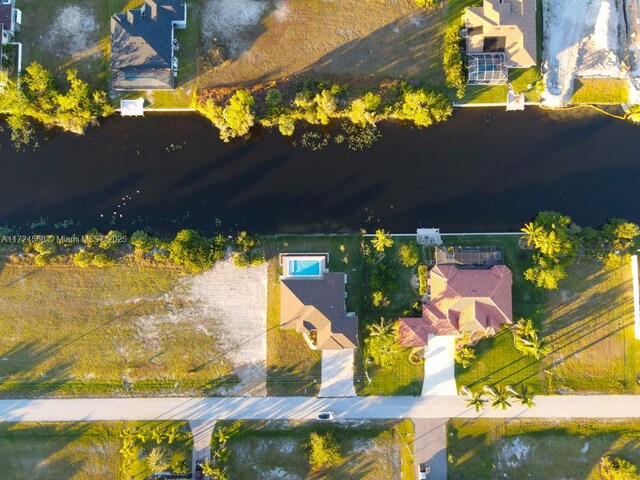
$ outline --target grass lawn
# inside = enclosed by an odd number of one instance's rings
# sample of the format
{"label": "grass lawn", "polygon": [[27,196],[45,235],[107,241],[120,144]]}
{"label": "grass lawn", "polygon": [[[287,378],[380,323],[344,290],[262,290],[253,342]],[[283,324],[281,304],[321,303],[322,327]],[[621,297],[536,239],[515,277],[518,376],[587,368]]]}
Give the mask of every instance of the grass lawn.
{"label": "grass lawn", "polygon": [[586,79],[575,79],[574,86],[574,92],[570,100],[572,104],[623,104],[628,102],[629,96],[629,87],[628,80],[624,79],[614,79],[598,78]]}
{"label": "grass lawn", "polygon": [[[286,478],[292,480],[302,479],[317,480],[324,479],[377,480],[381,479],[396,480],[409,480],[414,478],[411,446],[413,439],[413,425],[408,419],[400,422],[376,421],[352,423],[347,422],[330,425],[317,423],[287,422],[235,422],[231,427],[236,432],[227,443],[231,454],[229,462],[229,478]],[[343,460],[338,466],[320,471],[311,469],[304,446],[311,432],[324,432],[329,430],[340,444]]]}
{"label": "grass lawn", "polygon": [[448,466],[448,478],[452,480],[478,480],[491,478],[536,479],[543,478],[551,480],[573,478],[598,480],[602,478],[598,471],[598,462],[601,457],[607,455],[625,458],[636,465],[640,464],[640,450],[637,445],[640,432],[640,422],[623,420],[617,421],[587,420],[558,421],[524,420],[468,420],[454,419],[448,423],[448,452],[454,459]]}
{"label": "grass lawn", "polygon": [[180,269],[158,266],[146,266],[126,261],[103,269],[53,265],[42,268],[9,264],[0,267],[0,358],[0,395],[5,397],[18,396],[70,396],[77,395],[142,394],[161,391],[197,393],[208,389],[211,382],[230,373],[230,365],[223,359],[202,363],[221,350],[217,336],[207,335],[207,329],[214,330],[214,324],[204,324],[198,309],[189,299],[181,280],[186,274]]}
{"label": "grass lawn", "polygon": [[[477,390],[486,384],[526,384],[539,394],[545,392],[540,362],[530,357],[524,357],[513,347],[513,337],[508,329],[503,329],[494,337],[481,340],[476,347],[476,358],[466,370],[456,364],[456,378],[458,386],[466,385]],[[528,317],[538,318],[538,314],[542,313],[545,307],[545,293],[537,289],[530,283],[524,280],[523,273],[530,265],[531,251],[521,249],[518,243],[520,235],[482,236],[453,236],[443,235],[444,245],[457,246],[500,246],[504,248],[505,262],[513,272],[513,318]]]}
{"label": "grass lawn", "polygon": [[[114,422],[105,423],[0,423],[0,469],[3,479],[12,480],[23,480],[27,478],[33,480],[58,478],[78,480],[90,478],[103,479],[125,479],[120,469],[123,459],[120,451],[122,439],[119,434],[125,426],[152,428],[159,425],[163,427],[176,425],[185,430],[184,437],[175,441],[169,446],[166,441],[159,446],[168,452],[172,465],[184,461],[190,469],[191,462],[191,437],[187,426],[182,422],[168,422],[134,423]],[[136,478],[144,478],[150,474],[143,462],[139,461],[131,465],[130,474]],[[148,453],[156,444],[155,440],[146,444],[143,452]]]}
{"label": "grass lawn", "polygon": [[543,362],[544,367],[548,372],[549,393],[577,392],[640,393],[636,378],[640,370],[640,343],[634,337],[634,319],[630,265],[626,264],[614,271],[603,271],[598,263],[582,259],[568,268],[568,278],[560,283],[560,289],[550,294],[544,317],[542,333],[551,344],[553,351]]}

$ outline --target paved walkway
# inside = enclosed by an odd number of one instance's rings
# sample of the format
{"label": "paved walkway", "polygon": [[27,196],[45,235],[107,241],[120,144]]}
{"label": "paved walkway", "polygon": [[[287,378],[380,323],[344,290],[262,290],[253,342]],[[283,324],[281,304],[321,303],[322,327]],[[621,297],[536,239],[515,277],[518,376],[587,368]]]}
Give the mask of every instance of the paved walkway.
{"label": "paved walkway", "polygon": [[353,379],[354,373],[354,349],[347,349],[345,350],[326,350],[322,351],[321,385],[319,393],[319,397],[352,397],[356,395]]}
{"label": "paved walkway", "polygon": [[208,420],[190,420],[189,423],[192,433],[193,439],[192,473],[195,477],[196,462],[199,460],[206,460],[211,458],[211,441],[216,421],[212,419]]}
{"label": "paved walkway", "polygon": [[288,397],[137,398],[0,400],[0,422],[31,421],[106,421],[129,420],[168,420],[173,419],[188,420],[225,419],[235,420],[250,419],[313,419],[319,411],[330,410],[335,412],[337,419],[451,418],[640,418],[640,395],[574,395],[570,396],[535,396],[536,407],[529,409],[516,404],[505,411],[492,409],[478,412],[468,407],[464,398],[443,396],[431,397],[383,397],[377,396],[341,398]]}
{"label": "paved walkway", "polygon": [[415,429],[414,442],[414,460],[416,471],[416,478],[418,478],[418,472],[420,465],[427,465],[429,473],[428,478],[431,480],[446,480],[447,476],[447,440],[446,427],[448,419],[413,419]]}
{"label": "paved walkway", "polygon": [[422,393],[423,396],[455,396],[457,393],[455,377],[454,355],[455,345],[455,338],[450,336],[439,336],[429,335],[428,342],[425,353],[424,377]]}

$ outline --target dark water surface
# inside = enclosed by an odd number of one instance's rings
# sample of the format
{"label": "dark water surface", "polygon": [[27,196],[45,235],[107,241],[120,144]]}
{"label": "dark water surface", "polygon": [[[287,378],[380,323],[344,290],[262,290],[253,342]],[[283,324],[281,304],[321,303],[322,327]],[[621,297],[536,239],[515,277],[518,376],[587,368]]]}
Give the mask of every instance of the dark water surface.
{"label": "dark water surface", "polygon": [[185,226],[210,230],[218,218],[227,229],[238,226],[256,232],[306,232],[352,230],[380,225],[397,232],[411,232],[418,226],[438,226],[447,231],[514,230],[540,209],[554,209],[569,213],[578,223],[595,225],[614,215],[640,222],[640,203],[636,201],[640,178],[639,142],[640,128],[605,117],[551,119],[548,113],[532,109],[519,113],[469,109],[457,111],[452,121],[422,131],[394,125],[381,126],[382,138],[370,149],[357,153],[335,143],[319,152],[296,146],[276,133],[265,132],[252,142],[224,144],[217,137],[217,131],[204,119],[194,115],[149,115],[143,119],[112,118],[83,137],[61,134],[43,142],[38,150],[14,153],[6,132],[0,135],[0,224],[16,225],[25,230],[42,216],[50,227],[70,218],[79,223],[73,230],[83,231],[91,227],[130,229],[147,225],[167,234]]}

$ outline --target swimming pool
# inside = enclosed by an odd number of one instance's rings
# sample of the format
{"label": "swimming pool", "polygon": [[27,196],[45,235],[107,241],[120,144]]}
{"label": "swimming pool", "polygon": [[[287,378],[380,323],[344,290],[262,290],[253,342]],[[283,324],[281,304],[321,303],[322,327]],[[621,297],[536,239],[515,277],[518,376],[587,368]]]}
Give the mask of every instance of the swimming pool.
{"label": "swimming pool", "polygon": [[291,258],[293,259],[288,259],[288,276],[297,276],[314,277],[321,276],[321,260],[316,258],[310,259],[295,259]]}

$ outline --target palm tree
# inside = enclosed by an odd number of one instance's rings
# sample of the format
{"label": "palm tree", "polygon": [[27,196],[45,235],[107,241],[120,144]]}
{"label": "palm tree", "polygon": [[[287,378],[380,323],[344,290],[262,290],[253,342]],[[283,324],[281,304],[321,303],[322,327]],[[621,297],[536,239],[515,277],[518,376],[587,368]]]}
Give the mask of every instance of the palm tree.
{"label": "palm tree", "polygon": [[383,229],[377,229],[375,233],[376,237],[372,239],[372,243],[374,247],[377,252],[384,252],[385,248],[390,247],[394,244],[394,242],[389,233],[388,233]]}
{"label": "palm tree", "polygon": [[627,111],[625,115],[625,118],[629,121],[636,124],[640,124],[640,105],[632,105]]}
{"label": "palm tree", "polygon": [[459,395],[469,397],[467,398],[471,398],[473,395],[473,393],[469,387],[465,385],[463,385],[459,390]]}
{"label": "palm tree", "polygon": [[547,234],[542,236],[535,245],[539,249],[541,253],[547,256],[552,257],[558,253],[562,250],[562,243],[560,239],[556,235],[555,231],[552,231]]}
{"label": "palm tree", "polygon": [[518,394],[518,398],[521,404],[526,407],[531,408],[535,406],[533,399],[535,396],[534,392],[529,391],[527,387],[523,385],[520,390]]}
{"label": "palm tree", "polygon": [[487,400],[482,397],[482,391],[478,392],[473,392],[471,396],[468,398],[467,405],[469,407],[474,407],[477,412],[484,410]]}
{"label": "palm tree", "polygon": [[494,389],[486,384],[483,389],[492,399],[491,405],[494,409],[500,407],[505,410],[512,405],[509,402],[510,396],[508,391],[503,387],[497,385]]}
{"label": "palm tree", "polygon": [[520,338],[520,342],[522,347],[521,350],[524,354],[528,356],[532,356],[538,360],[546,356],[550,353],[551,349],[547,342],[536,337],[530,339]]}
{"label": "palm tree", "polygon": [[524,238],[526,239],[526,243],[529,247],[537,244],[541,237],[544,233],[544,228],[535,224],[534,222],[530,222],[525,224],[521,231],[525,234]]}
{"label": "palm tree", "polygon": [[369,334],[372,336],[385,335],[391,332],[393,326],[393,322],[385,322],[385,319],[381,316],[380,323],[376,323],[367,325],[367,329],[369,330]]}
{"label": "palm tree", "polygon": [[154,447],[148,455],[146,459],[147,466],[150,471],[154,474],[165,471],[168,468],[169,464],[168,456],[166,451],[158,447]]}
{"label": "palm tree", "polygon": [[172,444],[173,442],[179,434],[179,426],[175,425],[168,430],[167,430],[165,434],[169,444]]}
{"label": "palm tree", "polygon": [[519,336],[524,337],[537,338],[538,329],[536,329],[532,319],[528,318],[528,319],[521,318],[514,326],[514,330],[516,331]]}
{"label": "palm tree", "polygon": [[218,443],[222,445],[226,444],[230,437],[230,433],[228,428],[223,427],[218,429],[217,429],[214,434],[214,435],[218,441]]}
{"label": "palm tree", "polygon": [[156,441],[157,445],[161,444],[164,438],[164,432],[162,428],[158,426],[153,429],[151,433],[151,438]]}

